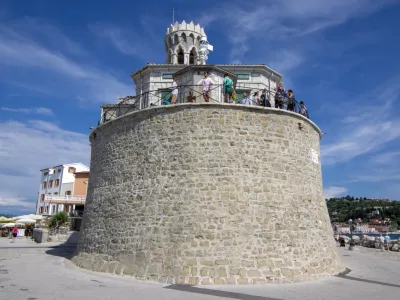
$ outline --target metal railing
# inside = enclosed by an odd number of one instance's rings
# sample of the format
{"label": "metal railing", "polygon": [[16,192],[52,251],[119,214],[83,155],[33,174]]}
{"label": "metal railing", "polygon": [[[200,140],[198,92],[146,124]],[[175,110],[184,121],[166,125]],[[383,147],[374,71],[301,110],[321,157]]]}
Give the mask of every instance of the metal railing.
{"label": "metal railing", "polygon": [[45,196],[44,200],[48,200],[69,201],[84,201],[86,200],[86,196],[85,195],[79,196],[81,195],[45,195]]}
{"label": "metal railing", "polygon": [[[245,104],[266,107],[274,107],[280,109],[288,110],[300,113],[308,118],[308,113],[301,112],[300,102],[294,98],[290,99],[285,96],[280,97],[280,94],[276,93],[276,89],[268,89],[264,88],[257,90],[247,84],[237,83],[234,89],[238,97],[234,100],[230,99],[230,104]],[[103,106],[102,116],[98,123],[100,125],[118,117],[123,116],[131,112],[147,108],[152,106],[167,105],[171,105],[173,87],[169,88],[147,91],[134,97],[129,97],[129,101],[126,102],[122,101],[114,105]],[[201,98],[201,102],[205,102],[203,95],[203,85],[177,85],[178,93],[176,100],[176,104],[189,103],[193,103],[200,102],[197,100]],[[224,84],[213,84],[208,92],[210,103],[225,103]],[[254,95],[250,95],[250,91],[254,93],[258,91],[259,100],[254,97]],[[244,91],[248,94],[246,98],[243,97]],[[265,94],[264,101],[260,100]]]}

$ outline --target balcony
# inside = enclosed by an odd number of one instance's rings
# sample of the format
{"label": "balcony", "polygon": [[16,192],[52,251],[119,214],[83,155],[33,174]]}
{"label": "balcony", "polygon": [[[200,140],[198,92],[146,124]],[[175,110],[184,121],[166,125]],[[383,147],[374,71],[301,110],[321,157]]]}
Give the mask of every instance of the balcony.
{"label": "balcony", "polygon": [[45,203],[64,204],[85,204],[86,196],[87,195],[45,195],[44,201]]}
{"label": "balcony", "polygon": [[[263,107],[271,107],[277,109],[288,110],[292,112],[298,113],[309,118],[304,105],[304,108],[301,107],[301,102],[293,98],[287,98],[286,94],[282,96],[277,95],[277,90],[273,89],[256,87],[251,83],[236,83],[234,87],[236,95],[235,99],[230,98],[230,104],[242,104]],[[138,110],[155,106],[172,105],[172,88],[160,88],[155,90],[151,90],[138,95],[126,102],[121,101],[117,104],[107,104],[102,106],[102,116],[98,123],[100,125],[117,118]],[[176,104],[193,103],[206,103],[202,91],[203,85],[177,85],[178,92],[176,99]],[[207,102],[211,104],[214,103],[225,103],[224,84],[213,84],[210,88],[208,95]],[[258,97],[253,95],[258,92]]]}

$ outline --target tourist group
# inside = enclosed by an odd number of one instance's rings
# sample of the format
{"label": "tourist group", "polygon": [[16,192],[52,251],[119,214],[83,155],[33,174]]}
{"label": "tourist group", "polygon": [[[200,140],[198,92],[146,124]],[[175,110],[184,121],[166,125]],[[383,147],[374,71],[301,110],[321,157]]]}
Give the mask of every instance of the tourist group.
{"label": "tourist group", "polygon": [[[243,93],[243,97],[239,100],[237,98],[232,79],[225,73],[223,84],[224,97],[225,103],[262,106],[267,107],[271,107],[270,99],[267,89],[263,89],[260,96],[259,92],[255,92],[252,97],[246,93]],[[284,88],[284,84],[281,82],[275,93],[275,108],[288,110],[289,111],[296,112],[308,118],[309,118],[308,111],[303,101],[297,102],[294,96],[293,90],[286,91]],[[203,78],[196,84],[202,87],[202,95],[205,102],[209,102],[211,98],[211,94],[213,83],[207,72],[205,72]],[[176,76],[173,80],[173,84],[171,90],[171,101],[164,101],[163,104],[176,104],[180,87],[178,84],[178,79]],[[193,95],[193,91],[189,91],[188,102],[193,102],[194,97]]]}

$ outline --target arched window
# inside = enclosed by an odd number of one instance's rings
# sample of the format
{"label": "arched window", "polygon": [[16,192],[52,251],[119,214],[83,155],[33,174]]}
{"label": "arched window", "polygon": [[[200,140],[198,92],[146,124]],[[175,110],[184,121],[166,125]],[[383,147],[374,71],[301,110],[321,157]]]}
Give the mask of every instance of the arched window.
{"label": "arched window", "polygon": [[189,35],[188,42],[191,46],[192,45],[194,44],[195,39],[193,34],[192,33]]}
{"label": "arched window", "polygon": [[179,44],[179,38],[177,34],[175,34],[174,37],[174,43],[175,45]]}
{"label": "arched window", "polygon": [[184,33],[181,34],[182,42],[186,43],[187,41],[186,34]]}
{"label": "arched window", "polygon": [[182,48],[179,48],[178,53],[177,51],[177,56],[178,64],[184,64],[184,54]]}
{"label": "arched window", "polygon": [[197,53],[195,48],[192,48],[191,52],[190,50],[189,60],[189,64],[191,65],[196,64],[197,57]]}

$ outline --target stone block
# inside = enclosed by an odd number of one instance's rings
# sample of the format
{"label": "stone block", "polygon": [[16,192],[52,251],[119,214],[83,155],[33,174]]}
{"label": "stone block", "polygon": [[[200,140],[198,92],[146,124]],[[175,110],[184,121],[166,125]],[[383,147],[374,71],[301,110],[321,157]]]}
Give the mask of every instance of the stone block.
{"label": "stone block", "polygon": [[243,285],[247,285],[248,283],[248,279],[246,278],[239,278],[237,281],[238,284]]}
{"label": "stone block", "polygon": [[226,283],[225,279],[221,278],[215,278],[214,280],[214,284],[218,285],[222,285],[226,284]]}
{"label": "stone block", "polygon": [[209,278],[205,278],[201,280],[201,285],[211,285],[212,283],[212,282]]}
{"label": "stone block", "polygon": [[229,260],[216,260],[215,263],[215,265],[229,265]]}
{"label": "stone block", "polygon": [[191,267],[191,275],[193,276],[197,276],[198,275],[197,272],[198,271],[197,267]]}
{"label": "stone block", "polygon": [[187,265],[190,266],[196,266],[197,264],[197,260],[195,259],[188,259],[186,262]]}
{"label": "stone block", "polygon": [[247,272],[247,276],[250,277],[262,277],[262,275],[259,270],[248,270]]}
{"label": "stone block", "polygon": [[201,268],[200,272],[200,276],[203,277],[207,277],[209,275],[210,269],[208,268]]}
{"label": "stone block", "polygon": [[215,276],[215,269],[210,269],[210,274],[208,275],[212,278],[216,277]]}
{"label": "stone block", "polygon": [[247,273],[246,269],[240,269],[239,271],[239,275],[241,278],[245,278],[247,274]]}
{"label": "stone block", "polygon": [[201,261],[200,264],[204,266],[214,266],[214,261]]}
{"label": "stone block", "polygon": [[191,285],[199,285],[200,279],[197,277],[190,277],[188,283]]}

